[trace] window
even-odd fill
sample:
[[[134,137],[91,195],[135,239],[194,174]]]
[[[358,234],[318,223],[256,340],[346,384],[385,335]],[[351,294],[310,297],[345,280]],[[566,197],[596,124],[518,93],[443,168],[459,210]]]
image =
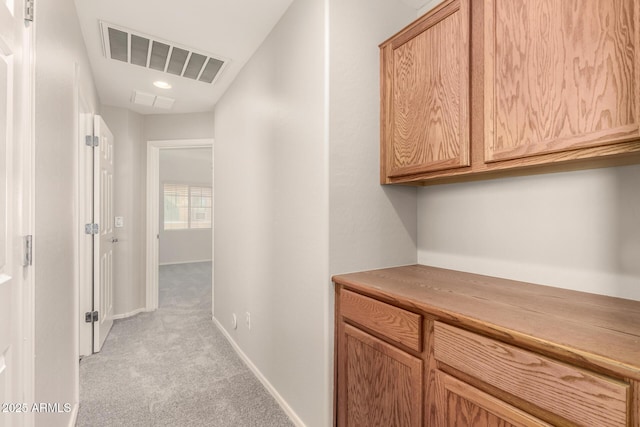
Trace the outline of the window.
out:
[[[184,184],[179,184],[165,183],[163,191],[164,197],[164,230],[201,229],[211,228],[212,208],[212,187],[195,186]]]

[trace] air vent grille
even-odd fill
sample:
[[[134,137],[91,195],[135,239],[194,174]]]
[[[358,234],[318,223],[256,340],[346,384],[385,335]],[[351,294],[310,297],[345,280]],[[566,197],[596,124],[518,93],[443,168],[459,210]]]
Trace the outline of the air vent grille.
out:
[[[207,83],[213,83],[223,70],[228,61],[213,56],[209,54],[182,46],[105,22],[100,22],[105,57],[128,63]]]

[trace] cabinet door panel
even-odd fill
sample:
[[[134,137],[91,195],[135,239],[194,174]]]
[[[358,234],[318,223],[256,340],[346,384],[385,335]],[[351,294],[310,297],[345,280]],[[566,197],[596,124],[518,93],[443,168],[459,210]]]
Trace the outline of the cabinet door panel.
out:
[[[407,426],[416,427],[421,425],[422,411],[422,364],[421,360],[359,330],[345,323],[344,328],[343,353],[341,367],[338,376],[341,399],[346,399],[346,408],[338,417],[340,426],[365,426],[369,427],[380,426]]]
[[[388,177],[396,177],[469,165],[469,21],[468,0],[456,0],[447,4],[443,8],[382,47],[383,77],[383,121],[382,141]]]
[[[442,372],[436,371],[436,378],[440,391],[440,403],[438,407],[441,412],[441,424],[448,426],[493,427],[549,427],[550,425],[502,401],[479,390]]]
[[[639,8],[637,0],[485,0],[485,161],[490,162],[615,143],[640,138],[639,86],[640,66]]]

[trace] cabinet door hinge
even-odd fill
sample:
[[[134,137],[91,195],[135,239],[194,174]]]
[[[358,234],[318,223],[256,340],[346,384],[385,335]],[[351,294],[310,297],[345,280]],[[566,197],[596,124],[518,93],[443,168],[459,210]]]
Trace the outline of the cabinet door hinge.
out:
[[[27,24],[34,21],[34,11],[35,7],[34,0],[25,0],[25,5],[24,16],[25,24]]]
[[[98,147],[99,145],[99,136],[87,135],[85,137],[85,144],[90,147]]]
[[[98,311],[93,311],[91,312],[86,312],[85,315],[85,322],[88,323],[97,322],[99,318],[99,314]]]
[[[31,266],[33,263],[33,250],[32,235],[28,235],[23,237],[23,245],[24,243],[23,252],[23,259],[22,266]]]
[[[95,223],[88,223],[90,224],[85,224],[85,234],[96,235],[94,234],[99,234],[99,224]]]

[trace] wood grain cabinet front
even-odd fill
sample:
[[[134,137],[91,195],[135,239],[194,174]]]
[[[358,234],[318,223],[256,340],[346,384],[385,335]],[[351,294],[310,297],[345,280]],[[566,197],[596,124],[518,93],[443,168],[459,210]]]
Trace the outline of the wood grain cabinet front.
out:
[[[402,345],[419,352],[422,348],[422,316],[380,301],[344,289],[340,295],[341,315],[346,319],[383,336],[398,345]]]
[[[607,146],[640,138],[639,39],[640,16],[637,0],[485,0],[484,24],[485,149],[485,161],[492,162],[598,146]]]
[[[338,427],[355,426],[378,427],[406,426],[443,427],[575,426],[596,427],[640,427],[640,302],[590,294],[430,267],[415,265],[334,276],[336,286],[335,347],[335,422]]]
[[[340,395],[337,424],[342,427],[357,427],[392,426],[417,427],[422,425],[423,381],[423,360],[419,357],[422,346],[422,316],[392,305],[342,288],[338,295],[337,304],[340,308],[336,316],[337,332],[337,351],[340,357],[337,363],[337,385]]]
[[[524,400],[528,403],[547,412],[549,418],[561,423],[571,423],[575,425],[626,426],[629,391],[629,385],[576,367],[565,364],[544,356],[525,350],[455,327],[436,321],[434,337],[434,356],[437,361],[492,387]]]
[[[381,182],[421,184],[538,172],[630,164],[640,162],[640,1],[634,0],[448,0],[381,44]]]
[[[435,380],[438,388],[437,401],[437,411],[436,418],[439,426],[464,426],[487,427],[491,426],[502,427],[548,427],[553,426],[505,402],[479,390],[441,371],[436,371]]]
[[[350,325],[345,323],[340,351],[343,356],[339,369],[340,387],[342,399],[339,403],[343,406],[339,412],[338,425],[354,427],[394,426],[403,427],[417,427],[422,425],[422,360],[407,353]]]
[[[433,13],[426,15],[392,39],[381,45],[382,132],[381,161],[383,183],[387,179],[446,169],[468,166],[470,161],[469,133],[470,129],[469,100],[469,0],[449,0]]]

